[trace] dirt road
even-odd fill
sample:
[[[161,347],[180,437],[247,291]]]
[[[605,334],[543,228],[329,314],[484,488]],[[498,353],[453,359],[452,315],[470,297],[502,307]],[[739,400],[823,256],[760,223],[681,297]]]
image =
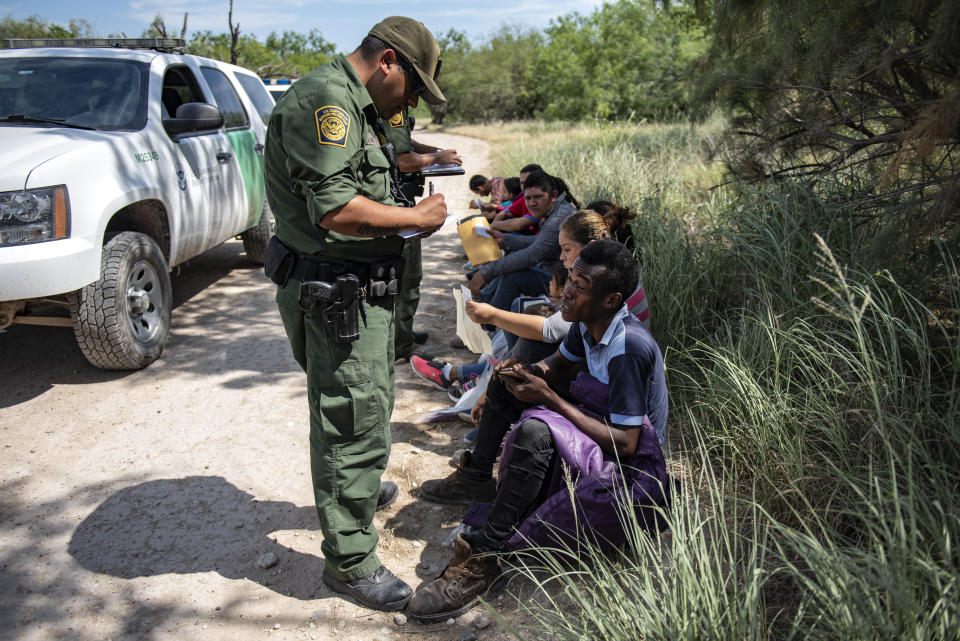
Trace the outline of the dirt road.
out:
[[[467,620],[431,628],[394,624],[393,615],[373,612],[336,597],[319,582],[323,564],[309,476],[305,378],[290,354],[273,301],[274,288],[258,268],[246,264],[239,241],[232,241],[174,272],[174,307],[171,338],[162,358],[142,372],[104,372],[87,365],[66,329],[14,326],[0,336],[0,485],[0,638],[25,640],[178,639],[458,639]],[[409,494],[414,485],[450,472],[447,460],[469,427],[462,423],[413,424],[414,416],[449,404],[447,397],[418,380],[404,363],[397,370],[397,400],[392,419],[394,445],[387,476],[401,485],[398,503],[378,516],[383,561],[412,585],[417,586],[444,565],[450,553],[440,545],[460,517],[460,511],[419,502]],[[425,241],[423,298],[416,325],[431,332],[426,348],[444,356],[465,360],[471,354],[446,346],[456,325],[450,286],[459,279],[461,249],[453,226]],[[467,176],[486,168],[486,145],[470,138],[417,132],[418,139],[462,152]],[[464,177],[435,179],[453,211],[465,212],[469,194]],[[477,632],[481,639],[506,638],[494,625]],[[257,561],[270,552],[278,559],[275,566],[261,569]]]

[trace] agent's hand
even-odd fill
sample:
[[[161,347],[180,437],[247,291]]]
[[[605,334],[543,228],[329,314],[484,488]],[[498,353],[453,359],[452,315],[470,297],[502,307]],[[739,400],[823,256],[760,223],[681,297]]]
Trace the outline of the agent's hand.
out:
[[[435,156],[435,164],[454,164],[462,167],[462,158],[457,153],[455,149],[445,149],[437,152]]]
[[[493,239],[502,250],[504,242],[504,232],[498,231],[500,230],[495,230],[491,229],[490,234]]]
[[[443,195],[438,193],[423,199],[412,208],[417,215],[417,220],[416,224],[417,228],[427,232],[432,232],[437,230],[443,223],[446,218],[447,212],[447,208]]]
[[[479,269],[471,279],[468,284],[468,286],[474,299],[480,296],[482,288],[487,284]]]
[[[493,319],[498,309],[489,304],[475,301],[467,301],[465,305],[467,315],[475,322],[480,323],[494,323]]]

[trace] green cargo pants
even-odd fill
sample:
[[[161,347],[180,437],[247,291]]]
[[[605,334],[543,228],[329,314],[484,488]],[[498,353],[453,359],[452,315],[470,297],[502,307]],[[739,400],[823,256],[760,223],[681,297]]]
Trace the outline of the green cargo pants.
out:
[[[422,255],[420,238],[412,238],[405,241],[402,254],[405,260],[404,273],[399,294],[396,299],[396,324],[395,353],[398,357],[412,354],[414,349],[413,322],[420,298],[420,285],[422,278]]]
[[[375,552],[379,534],[373,524],[381,476],[387,465],[391,443],[390,420],[394,398],[394,300],[390,296],[366,302],[366,327],[360,321],[360,338],[352,343],[342,344],[329,340],[319,312],[303,313],[297,305],[299,282],[293,279],[277,291],[276,300],[293,355],[307,374],[307,394],[310,412],[310,459],[315,503],[324,540],[321,547],[325,560],[325,572],[345,582],[369,574],[382,564]]]

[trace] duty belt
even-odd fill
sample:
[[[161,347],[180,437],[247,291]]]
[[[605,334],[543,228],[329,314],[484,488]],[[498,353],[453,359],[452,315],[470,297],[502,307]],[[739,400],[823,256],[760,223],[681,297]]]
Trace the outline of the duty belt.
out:
[[[390,256],[368,263],[340,261],[331,261],[316,257],[299,254],[291,250],[274,236],[268,246],[265,274],[275,283],[283,287],[291,277],[300,281],[314,281],[335,282],[338,276],[349,274],[355,275],[365,289],[365,294],[369,299],[398,294],[404,266],[403,256]]]

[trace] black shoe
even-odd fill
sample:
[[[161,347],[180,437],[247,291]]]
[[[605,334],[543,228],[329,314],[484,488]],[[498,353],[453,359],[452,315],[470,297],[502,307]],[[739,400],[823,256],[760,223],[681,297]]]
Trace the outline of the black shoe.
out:
[[[369,608],[384,611],[395,611],[403,609],[413,594],[412,588],[406,583],[391,573],[385,566],[381,565],[377,570],[365,576],[354,580],[344,581],[335,578],[324,572],[322,578],[323,583],[335,592],[353,597],[359,603]]]
[[[473,503],[494,503],[497,495],[496,481],[489,475],[485,477],[479,475],[465,464],[470,454],[464,454],[461,459],[462,465],[446,478],[425,481],[420,488],[419,495],[421,499],[434,503],[460,505],[469,505]]]
[[[397,498],[399,493],[398,486],[393,482],[390,481],[380,482],[380,486],[376,508],[376,512],[387,508],[393,504]]]
[[[428,332],[424,331],[416,330],[412,331],[413,338],[415,343],[419,344],[423,344],[427,341],[429,336]]]

